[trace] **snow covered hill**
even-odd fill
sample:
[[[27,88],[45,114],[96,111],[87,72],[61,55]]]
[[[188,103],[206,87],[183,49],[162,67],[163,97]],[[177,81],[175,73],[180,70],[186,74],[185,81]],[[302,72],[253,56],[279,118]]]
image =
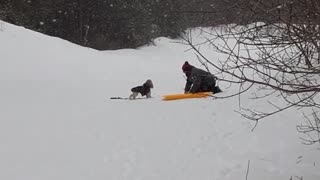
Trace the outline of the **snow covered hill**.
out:
[[[146,46],[137,50],[127,49],[112,51],[99,51],[78,46],[57,38],[47,36],[0,21],[0,179],[7,180],[217,180],[246,180],[247,171],[249,180],[287,180],[291,179],[320,180],[320,152],[319,145],[309,146],[302,145],[299,139],[301,135],[295,130],[302,117],[301,113],[293,109],[276,115],[260,122],[257,128],[252,132],[253,122],[243,118],[235,111],[239,109],[238,98],[214,100],[210,98],[166,102],[161,100],[161,95],[183,92],[185,80],[180,66],[187,60],[194,65],[200,67],[194,53],[179,40],[161,38],[155,39],[155,46]],[[156,87],[151,91],[154,98],[146,100],[127,101],[123,100],[109,100],[111,96],[127,97],[132,87],[142,84],[147,79],[152,79]],[[265,107],[265,104],[242,97],[241,103],[251,107]],[[224,90],[225,95],[236,89],[236,86]],[[213,57],[218,56],[208,48],[207,53]],[[200,29],[193,30],[194,37],[198,37]],[[228,87],[221,82],[221,89]]]

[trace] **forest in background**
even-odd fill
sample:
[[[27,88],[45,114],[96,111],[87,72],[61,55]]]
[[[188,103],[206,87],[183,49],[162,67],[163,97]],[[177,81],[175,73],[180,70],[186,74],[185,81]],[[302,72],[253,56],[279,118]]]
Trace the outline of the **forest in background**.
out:
[[[293,0],[289,1],[283,0],[139,0],[98,0],[94,1],[90,0],[48,0],[44,1],[38,0],[1,0],[3,1],[0,5],[0,19],[10,23],[18,25],[52,36],[56,36],[80,45],[101,50],[128,48],[135,48],[150,43],[155,38],[160,36],[175,38],[182,34],[188,28],[201,26],[205,27],[231,23],[245,25],[254,22],[277,22],[281,19],[290,19],[295,23],[302,23],[306,21],[320,22],[318,16],[319,3],[315,0]]]

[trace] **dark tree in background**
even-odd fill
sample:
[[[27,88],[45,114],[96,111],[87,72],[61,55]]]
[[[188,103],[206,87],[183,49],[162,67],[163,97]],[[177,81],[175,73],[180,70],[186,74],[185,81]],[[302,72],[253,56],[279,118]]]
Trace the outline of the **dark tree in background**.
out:
[[[180,4],[176,1],[172,0],[146,0],[140,1],[136,0],[132,1],[122,0],[48,0],[44,1],[38,0],[5,0],[0,5],[0,18],[10,23],[23,26],[46,34],[59,37],[84,46],[92,47],[98,49],[109,49],[132,48],[147,44],[154,38],[161,36],[172,37],[176,37],[183,32],[186,27],[181,19],[183,19],[176,11],[180,8]]]
[[[174,38],[179,36],[187,27],[204,26],[209,26],[229,23],[234,21],[235,14],[234,7],[235,0],[226,0],[222,1],[218,0],[134,0],[130,1],[124,0],[49,0],[44,1],[40,0],[4,0],[0,5],[0,17],[2,20],[50,35],[59,37],[81,45],[103,50],[106,49],[133,48],[150,43],[153,38],[162,36]]]
[[[247,9],[240,9],[238,5],[242,3],[244,8],[248,4],[243,0],[141,0],[134,0],[130,1],[124,0],[48,0],[44,1],[40,0],[4,0],[0,5],[0,19],[18,25],[50,35],[59,37],[81,45],[103,50],[106,49],[133,48],[150,43],[153,38],[162,36],[174,38],[179,36],[186,28],[200,26],[209,26],[240,22],[238,13],[247,12]]]

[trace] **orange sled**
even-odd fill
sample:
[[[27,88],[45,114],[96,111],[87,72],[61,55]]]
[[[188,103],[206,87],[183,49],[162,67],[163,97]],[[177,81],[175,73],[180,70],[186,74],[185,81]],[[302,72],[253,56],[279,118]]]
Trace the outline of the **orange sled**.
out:
[[[212,92],[202,92],[198,93],[194,93],[180,94],[176,94],[164,95],[163,98],[164,101],[175,100],[183,99],[196,98],[204,98],[209,96],[212,95]]]

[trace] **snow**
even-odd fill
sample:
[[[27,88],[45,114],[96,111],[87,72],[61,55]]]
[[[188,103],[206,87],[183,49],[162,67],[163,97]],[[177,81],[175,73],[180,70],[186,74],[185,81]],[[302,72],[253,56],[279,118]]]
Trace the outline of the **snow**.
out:
[[[248,179],[271,180],[299,179],[320,180],[320,167],[319,144],[308,146],[302,144],[300,138],[303,136],[296,131],[296,126],[303,120],[301,112],[293,108],[261,121],[252,132],[255,123],[239,116],[239,97],[224,99],[205,98],[165,102],[161,100],[161,95],[183,92],[185,80],[180,66],[187,60],[193,65],[201,67],[194,53],[179,40],[161,38],[155,39],[155,46],[142,47],[136,50],[130,49],[111,51],[99,51],[78,46],[61,39],[47,36],[0,21],[0,170],[0,179],[9,180],[155,180],[224,180],[245,179],[248,170]],[[152,79],[155,87],[152,91],[153,99],[130,101],[108,99],[113,96],[128,97],[132,87],[140,85],[147,79]],[[268,111],[272,109],[263,102],[250,99],[244,95],[240,102],[248,107],[263,108]],[[236,86],[229,88],[226,84],[220,83],[224,96],[238,90]],[[201,48],[214,59],[220,57],[208,48]],[[194,36],[200,40],[199,30],[193,30]]]

